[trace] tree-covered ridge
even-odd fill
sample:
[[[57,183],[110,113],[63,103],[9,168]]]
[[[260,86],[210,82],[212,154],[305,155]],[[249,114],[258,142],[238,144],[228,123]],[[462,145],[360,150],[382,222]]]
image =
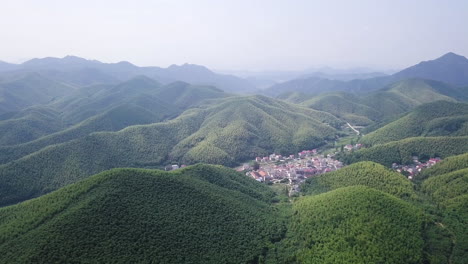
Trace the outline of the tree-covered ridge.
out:
[[[136,169],[117,169],[102,173],[39,198],[0,209],[0,261],[4,263],[59,262],[81,262],[120,263],[137,262],[178,263],[256,263],[272,243],[279,240],[284,232],[284,226],[275,209],[267,203],[274,195],[268,188],[232,170],[216,166],[199,165],[172,172]]]
[[[334,190],[323,194],[303,197],[293,205],[293,212],[284,246],[292,253],[281,262],[287,263],[421,263],[423,246],[422,233],[422,228],[423,219],[421,210],[402,200],[383,192],[363,186],[352,186]]]
[[[437,205],[441,212],[441,219],[443,228],[447,229],[453,238],[451,239],[452,245],[451,263],[466,263],[467,259],[466,257],[468,250],[468,233],[466,232],[468,223],[468,154],[461,155],[448,158],[431,168],[423,172],[419,178],[424,180],[421,184],[421,190],[431,198]]]
[[[56,189],[102,171],[117,167],[161,167],[169,163],[176,162],[191,164],[200,162],[229,165],[258,156],[274,152],[287,154],[296,152],[302,149],[318,146],[333,138],[342,122],[330,114],[296,106],[261,96],[235,97],[223,99],[220,103],[189,110],[174,120],[142,126],[132,126],[115,133],[105,132],[94,133],[87,136],[58,145],[53,145],[14,161],[0,166],[0,178],[4,184],[0,185],[0,203],[3,204],[21,201]]]
[[[463,154],[446,158],[444,160],[427,170],[424,170],[419,176],[418,174],[418,179],[425,179],[433,176],[440,175],[448,173],[466,168],[468,163],[468,153]]]
[[[382,118],[382,114],[377,110],[360,103],[360,98],[355,95],[341,92],[339,93],[333,93],[320,95],[312,98],[301,103],[301,105],[315,109],[331,113],[340,118],[355,125],[368,125]]]
[[[117,131],[132,125],[147,124],[159,122],[172,115],[176,111],[167,109],[158,110],[144,107],[144,105],[131,103],[117,106],[108,110],[101,114],[96,115],[68,128],[19,145],[6,146],[0,147],[0,165],[18,159],[48,146],[58,144],[87,136],[92,133],[106,131]],[[156,108],[159,106],[156,103]]]
[[[448,173],[431,177],[425,180],[422,184],[422,191],[423,191],[431,195],[432,198],[437,202],[441,202],[463,195],[468,194],[468,164],[465,169],[458,170]]]
[[[64,128],[58,112],[50,108],[42,107],[44,108],[35,108],[33,107],[19,113],[13,113],[5,114],[0,117],[0,146],[4,146],[20,144],[26,142],[39,138],[45,135],[53,133]]]
[[[407,164],[412,162],[413,156],[417,156],[422,160],[434,157],[446,158],[451,156],[458,155],[468,152],[468,136],[462,137],[415,137],[373,146],[369,148],[359,150],[349,154],[344,153],[340,155],[340,160],[341,160],[349,164],[361,161],[373,161],[389,167],[394,163],[403,164]]]
[[[75,90],[74,86],[64,84],[60,82],[45,77],[37,73],[25,72],[19,72],[15,73],[5,74],[0,75],[0,114],[11,112],[19,111],[28,107],[40,104],[47,104],[59,98],[70,94]]]
[[[438,101],[431,103],[425,104],[418,107],[405,116],[367,135],[362,138],[362,143],[369,145],[373,145],[385,143],[411,137],[424,136],[468,136],[468,104],[464,103],[457,103],[445,101]]]
[[[49,106],[38,107],[26,110],[10,116],[4,115],[5,121],[0,121],[0,132],[5,127],[5,133],[0,138],[0,142],[15,140],[15,144],[22,143],[24,144],[0,147],[0,163],[4,164],[30,154],[50,145],[57,144],[84,137],[94,132],[107,131],[117,131],[123,128],[133,125],[154,123],[173,118],[188,108],[207,103],[211,100],[224,97],[229,95],[213,87],[205,86],[195,86],[180,82],[162,86],[158,83],[146,77],[139,77],[117,85],[100,85],[82,88],[72,95],[64,98]],[[51,112],[46,120],[43,116],[37,121],[30,115]]]
[[[436,81],[419,79],[406,79],[389,85],[387,87],[365,95],[346,92],[334,92],[321,94],[316,96],[294,92],[281,95],[278,98],[303,105],[311,108],[331,113],[340,118],[355,125],[375,125],[392,120],[420,105],[442,100],[451,102],[468,100],[468,90],[463,88],[454,87],[450,85]]]
[[[305,183],[301,187],[303,192],[307,195],[313,195],[322,193],[344,187],[359,185],[365,186],[379,190],[396,196],[402,198],[415,198],[415,195],[412,184],[402,175],[392,171],[379,164],[372,162],[367,161],[363,162],[358,162],[337,171],[331,172],[307,179]]]

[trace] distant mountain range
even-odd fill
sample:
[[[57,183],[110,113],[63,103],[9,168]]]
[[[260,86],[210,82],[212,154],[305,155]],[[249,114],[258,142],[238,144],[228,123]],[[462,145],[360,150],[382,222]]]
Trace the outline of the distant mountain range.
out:
[[[356,79],[348,81],[335,79],[323,78],[327,75],[314,75],[311,77],[305,77],[277,84],[265,90],[264,93],[271,96],[276,96],[290,92],[299,92],[307,94],[319,94],[327,92],[342,91],[357,93],[367,92],[380,89],[392,83],[409,78],[418,78],[429,79],[443,82],[457,86],[468,86],[468,59],[462,56],[452,53],[448,53],[437,59],[420,63],[391,75],[365,79]]]
[[[76,86],[82,86],[101,83],[116,83],[127,80],[139,75],[144,75],[165,84],[176,81],[182,81],[194,84],[215,86],[227,92],[244,93],[255,93],[256,87],[248,81],[241,78],[230,75],[217,74],[203,66],[191,64],[177,65],[172,65],[168,68],[152,67],[139,67],[128,62],[110,63],[103,63],[96,60],[88,60],[73,56],[67,56],[63,58],[51,58],[33,59],[18,65],[0,62],[0,72],[9,72],[13,71],[26,72],[36,72],[47,78]]]

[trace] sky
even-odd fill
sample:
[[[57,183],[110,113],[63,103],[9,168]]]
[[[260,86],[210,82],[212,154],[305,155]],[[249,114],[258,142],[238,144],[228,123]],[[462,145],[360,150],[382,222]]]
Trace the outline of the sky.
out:
[[[339,68],[367,67],[375,69],[395,69],[407,67],[422,61],[436,58],[450,51],[468,57],[468,28],[466,20],[468,12],[468,1],[462,0],[305,0],[78,0],[0,0],[0,60],[17,63],[31,58],[76,56],[108,62],[128,61],[140,66],[157,66],[166,67],[172,64],[194,63],[220,70],[248,70],[252,71],[297,70],[323,66]]]

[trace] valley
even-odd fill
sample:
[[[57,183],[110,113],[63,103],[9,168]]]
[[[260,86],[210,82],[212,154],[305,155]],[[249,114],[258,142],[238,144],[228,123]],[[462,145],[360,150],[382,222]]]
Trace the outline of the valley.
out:
[[[250,82],[252,78],[220,74],[198,65],[186,64],[166,67],[140,67],[127,62],[107,63],[75,57],[36,59],[0,69],[0,263],[379,263],[418,263],[451,264],[466,263],[468,246],[467,226],[468,112],[468,58],[451,53],[436,59],[420,63],[392,74],[311,74],[280,82]],[[254,83],[271,83],[269,88],[257,88]],[[442,69],[449,69],[454,75],[437,74]],[[348,79],[351,75],[364,79]]]

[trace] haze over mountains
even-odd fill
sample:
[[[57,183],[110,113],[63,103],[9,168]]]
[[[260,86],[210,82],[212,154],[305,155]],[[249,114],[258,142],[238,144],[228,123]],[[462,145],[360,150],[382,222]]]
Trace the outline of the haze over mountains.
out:
[[[429,79],[444,82],[456,86],[468,86],[468,59],[462,56],[452,53],[447,53],[439,58],[432,60],[420,63],[391,75],[360,80],[343,81],[317,77],[318,76],[293,80],[275,85],[265,91],[266,95],[277,96],[284,93],[293,92],[300,92],[308,94],[317,94],[334,91],[342,91],[358,93],[368,92],[382,88],[391,83],[409,78],[414,78]]]
[[[468,59],[450,52],[440,58],[420,63],[391,75],[375,72],[313,72],[279,84],[271,78],[244,78],[215,73],[202,66],[187,64],[165,68],[136,66],[127,62],[107,63],[75,57],[34,59],[21,64],[0,63],[0,263],[58,262],[149,263],[155,260],[168,263],[466,263],[468,246],[467,223],[468,191],[466,182],[468,163]],[[438,164],[411,175],[396,171],[398,165],[420,169],[432,160]],[[317,155],[308,160],[300,156],[302,149]],[[286,177],[279,178],[266,169],[269,165]],[[334,172],[324,173],[334,163]],[[255,173],[264,177],[252,179]]]

